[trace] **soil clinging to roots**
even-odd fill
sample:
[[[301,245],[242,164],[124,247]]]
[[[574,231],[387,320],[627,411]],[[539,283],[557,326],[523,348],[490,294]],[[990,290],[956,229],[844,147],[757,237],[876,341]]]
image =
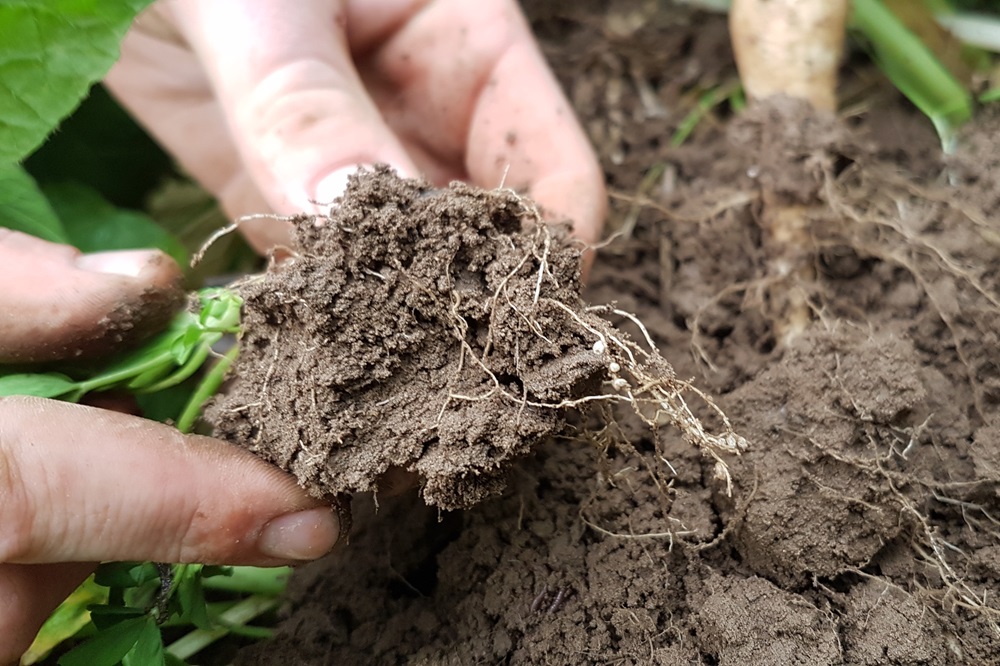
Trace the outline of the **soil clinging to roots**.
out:
[[[580,250],[564,230],[544,224],[533,204],[506,190],[485,191],[457,183],[444,190],[397,177],[385,167],[357,175],[329,216],[297,217],[294,232],[296,256],[240,286],[245,305],[242,347],[231,392],[209,413],[217,433],[293,473],[306,489],[321,497],[376,489],[379,478],[393,466],[420,474],[425,502],[444,509],[466,507],[500,491],[511,460],[564,429],[567,409],[594,402],[628,402],[652,425],[664,422],[679,426],[689,440],[710,453],[746,448],[722,416],[723,435],[707,434],[680,395],[691,387],[675,379],[671,366],[650,347],[642,348],[598,315],[629,316],[612,308],[587,308],[580,297]]]

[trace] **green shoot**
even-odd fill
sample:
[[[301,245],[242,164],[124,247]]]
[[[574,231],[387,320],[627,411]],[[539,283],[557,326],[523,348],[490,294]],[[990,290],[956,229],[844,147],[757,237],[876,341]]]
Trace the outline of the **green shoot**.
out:
[[[163,390],[178,384],[193,375],[204,363],[211,353],[211,347],[225,335],[238,333],[241,299],[233,292],[222,289],[206,289],[199,293],[200,310],[196,312],[183,312],[177,315],[168,329],[140,348],[127,354],[95,374],[79,378],[80,371],[27,373],[19,372],[0,375],[0,396],[29,395],[77,402],[87,393],[121,388],[134,393],[149,393]]]
[[[946,152],[951,150],[956,130],[971,118],[973,109],[971,94],[941,63],[919,38],[906,28],[899,19],[878,0],[853,0],[852,24],[871,44],[875,60],[897,88],[913,102],[934,124]]]
[[[26,666],[37,663],[65,642],[76,638],[78,644],[59,659],[60,666],[152,666],[181,664],[206,646],[228,634],[260,638],[269,635],[268,630],[247,624],[276,606],[290,572],[288,568],[212,567],[195,564],[166,565],[134,563],[103,563],[95,574],[65,601],[46,622],[22,663]],[[89,392],[122,389],[134,394],[153,393],[170,389],[194,375],[212,354],[212,346],[225,335],[239,333],[241,298],[226,289],[205,289],[197,295],[199,309],[179,313],[166,331],[90,375],[80,368],[63,368],[63,372],[19,372],[0,375],[0,395],[32,395],[76,402]],[[235,345],[200,379],[175,424],[183,432],[191,431],[206,401],[217,392],[239,349]],[[165,648],[161,627],[175,629],[190,626],[193,630]]]
[[[696,105],[680,122],[670,141],[671,147],[678,147],[683,145],[700,122],[716,107],[724,102],[728,101],[734,112],[739,112],[745,107],[746,103],[742,88],[738,82],[731,82],[712,89],[701,96]]]

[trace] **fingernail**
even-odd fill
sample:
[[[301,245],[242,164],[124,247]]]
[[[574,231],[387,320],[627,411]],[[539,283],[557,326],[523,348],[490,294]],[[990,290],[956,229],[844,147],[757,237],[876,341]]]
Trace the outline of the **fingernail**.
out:
[[[351,165],[337,170],[323,178],[317,185],[313,200],[322,208],[328,208],[333,204],[335,200],[343,195],[346,190],[349,176],[358,172],[361,167],[360,165]]]
[[[120,275],[131,277],[138,277],[143,270],[160,254],[156,251],[152,250],[120,250],[79,255],[75,262],[76,266],[81,269],[92,272]]]
[[[364,169],[370,169],[372,165],[364,164],[354,164],[336,170],[321,179],[318,183],[312,196],[308,198],[308,206],[306,210],[313,209],[323,214],[329,214],[331,208],[335,203],[337,199],[343,196],[347,188],[349,177]],[[408,171],[394,166],[393,170],[401,177],[409,177]]]
[[[330,508],[318,508],[280,516],[265,524],[257,543],[258,550],[264,555],[284,560],[313,560],[329,552],[336,543],[339,533],[339,521]]]

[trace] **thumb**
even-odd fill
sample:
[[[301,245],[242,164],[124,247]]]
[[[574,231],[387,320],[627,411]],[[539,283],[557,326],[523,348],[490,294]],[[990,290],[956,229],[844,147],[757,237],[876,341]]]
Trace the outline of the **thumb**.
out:
[[[316,558],[334,546],[340,525],[330,508],[322,508],[299,487],[293,478],[241,449],[208,437],[186,436],[170,427],[136,417],[83,406],[31,398],[0,398],[0,563],[26,564],[118,560],[273,565]]]
[[[245,163],[270,204],[278,213],[296,213],[312,209],[310,201],[328,204],[343,192],[348,175],[362,165],[384,161],[406,176],[417,172],[401,143],[385,123],[355,69],[348,47],[343,8],[337,3],[303,0],[291,3],[280,0],[262,0],[255,2],[204,2],[189,0],[173,4],[178,22],[207,71]]]
[[[164,326],[184,300],[180,270],[164,253],[153,250],[132,250],[84,255],[70,246],[55,244],[18,232],[0,228],[0,363],[18,363],[67,359],[105,353],[137,341]]]

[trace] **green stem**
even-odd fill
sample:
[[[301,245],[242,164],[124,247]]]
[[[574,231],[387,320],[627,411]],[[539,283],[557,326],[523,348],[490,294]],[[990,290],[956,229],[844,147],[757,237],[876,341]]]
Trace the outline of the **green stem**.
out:
[[[929,117],[937,128],[945,148],[948,148],[956,128],[969,119],[972,113],[971,97],[963,85],[956,80],[919,38],[915,35],[879,0],[853,0],[852,24],[872,43],[879,64],[899,90]]]
[[[109,374],[102,374],[87,380],[78,383],[78,390],[84,393],[116,384],[130,379],[143,372],[173,362],[169,352],[155,356],[140,364],[131,365]]]
[[[206,401],[216,393],[224,380],[225,376],[238,354],[239,346],[235,344],[215,365],[204,377],[195,390],[178,419],[176,426],[181,432],[190,432],[198,418]]]
[[[274,597],[281,595],[285,590],[291,571],[291,567],[265,568],[242,566],[232,567],[232,575],[224,576],[212,576],[204,578],[202,582],[203,587],[207,589],[255,594]]]
[[[217,640],[231,633],[229,626],[243,626],[263,614],[277,607],[279,601],[275,598],[254,595],[240,602],[218,617],[218,622],[223,626],[210,630],[196,630],[182,637],[167,647],[167,652],[179,659],[186,660],[207,647]]]

